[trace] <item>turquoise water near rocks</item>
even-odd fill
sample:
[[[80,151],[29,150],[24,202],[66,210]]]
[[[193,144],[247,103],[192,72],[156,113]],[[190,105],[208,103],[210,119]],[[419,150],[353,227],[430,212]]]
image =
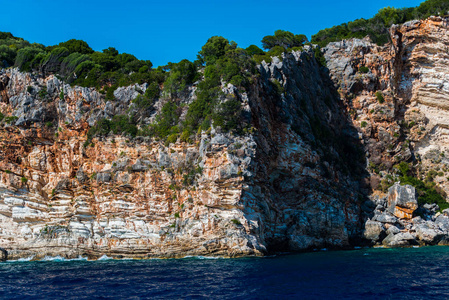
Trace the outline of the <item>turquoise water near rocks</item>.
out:
[[[140,260],[101,260],[95,261],[50,259],[46,261],[20,261],[0,263],[0,298],[5,299],[141,299],[149,298],[154,299],[178,298],[195,299],[207,298],[258,299],[431,299],[445,299],[449,297],[449,247],[424,247],[401,249],[364,249],[349,251],[322,251],[290,255],[280,255],[262,258],[216,259],[195,258]]]

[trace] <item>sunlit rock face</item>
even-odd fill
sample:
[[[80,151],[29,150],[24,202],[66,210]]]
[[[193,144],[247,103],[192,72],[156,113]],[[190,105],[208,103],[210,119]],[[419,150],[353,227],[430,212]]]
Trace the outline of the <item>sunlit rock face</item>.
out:
[[[440,168],[434,180],[448,192],[446,165],[448,97],[447,74],[449,59],[446,49],[449,41],[446,19],[431,18],[390,28],[392,43],[380,47],[365,39],[332,43],[322,50],[328,67],[318,65],[312,46],[284,54],[258,66],[260,74],[243,94],[233,85],[222,83],[223,94],[240,101],[244,119],[251,127],[240,135],[221,132],[220,128],[199,132],[192,143],[178,142],[167,144],[149,137],[103,136],[86,143],[88,129],[99,120],[132,111],[134,99],[146,90],[147,84],[118,88],[114,93],[115,100],[106,100],[103,94],[93,88],[71,87],[54,76],[43,77],[10,69],[0,71],[0,111],[6,116],[0,128],[0,247],[7,249],[11,258],[52,255],[100,257],[105,254],[116,257],[180,257],[188,255],[238,256],[263,255],[272,251],[296,251],[327,247],[347,247],[359,243],[362,237],[393,245],[401,245],[416,240],[437,243],[446,227],[446,216],[439,217],[439,232],[430,224],[412,223],[414,208],[397,205],[391,216],[381,213],[373,217],[374,209],[387,209],[386,194],[374,194],[383,205],[374,204],[365,198],[400,161],[418,159],[421,173]],[[196,86],[192,86],[179,98],[182,117],[195,97]],[[148,125],[167,100],[161,97],[154,105],[154,111],[141,120]],[[403,235],[407,224],[420,235]]]
[[[408,185],[401,186],[398,182],[389,188],[388,205],[388,211],[398,218],[403,219],[411,219],[413,216],[413,214],[418,207],[418,203],[417,198],[415,187]]]
[[[353,119],[354,124],[359,128],[364,143],[368,152],[367,159],[381,171],[389,171],[393,165],[401,161],[416,160],[420,163],[418,170],[423,177],[431,170],[440,170],[434,180],[440,186],[449,193],[447,166],[449,162],[445,155],[448,149],[449,92],[448,75],[449,58],[447,51],[449,41],[448,18],[432,17],[426,20],[408,22],[402,25],[393,25],[390,30],[392,42],[382,47],[373,44],[368,40],[352,40],[329,44],[324,52],[332,78],[338,88],[344,102]],[[374,188],[378,186],[381,176],[372,172],[371,182]]]
[[[307,48],[302,52],[294,52],[260,65],[260,76],[244,94],[231,85],[223,84],[223,93],[240,100],[244,113],[243,117],[251,126],[247,133],[239,135],[224,133],[218,128],[198,133],[196,142],[166,144],[148,137],[131,138],[111,135],[93,139],[91,144],[87,143],[87,130],[99,119],[128,112],[135,97],[146,90],[147,84],[119,88],[114,93],[115,101],[106,101],[103,95],[92,88],[72,87],[51,76],[45,78],[11,69],[1,71],[1,111],[9,118],[0,129],[0,245],[9,251],[9,257],[57,255],[72,257],[83,255],[98,257],[102,255],[136,257],[179,257],[187,255],[241,256],[261,255],[278,250],[299,250],[324,247],[346,247],[361,233],[360,194],[359,182],[364,168],[340,146],[340,140],[357,142],[357,134],[340,106],[339,96],[325,69],[315,61],[312,48]],[[193,85],[181,100],[185,109],[195,96]],[[160,99],[155,105],[155,113],[146,117],[150,122],[166,100]]]
[[[427,181],[433,181],[442,194],[449,192],[448,175],[448,116],[449,95],[448,76],[449,57],[447,53],[449,42],[449,23],[447,18],[431,17],[426,20],[409,22],[391,27],[390,34],[392,42],[381,47],[371,43],[368,39],[343,41],[329,44],[324,51],[331,76],[352,119],[355,126],[359,128],[360,137],[365,146],[367,157],[366,167],[370,173],[370,185],[375,191],[371,197],[376,206],[372,216],[366,223],[365,237],[378,245],[387,233],[388,235],[381,244],[388,246],[402,246],[418,244],[448,244],[448,211],[438,212],[439,208],[433,204],[426,204],[419,208],[412,187],[393,186],[386,194],[378,191],[382,186],[382,182],[398,172],[393,166],[402,161],[412,162],[415,172],[414,176]],[[406,199],[404,203],[397,205],[397,199]]]

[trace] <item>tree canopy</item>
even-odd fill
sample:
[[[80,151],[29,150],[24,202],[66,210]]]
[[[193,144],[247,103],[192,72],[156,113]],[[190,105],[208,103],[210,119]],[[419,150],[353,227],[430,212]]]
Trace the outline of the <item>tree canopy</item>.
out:
[[[286,49],[288,48],[299,47],[303,46],[304,43],[309,42],[306,36],[302,34],[298,34],[296,35],[288,31],[280,30],[276,30],[274,35],[270,35],[263,37],[262,42],[263,48],[269,50],[276,46],[280,46]]]

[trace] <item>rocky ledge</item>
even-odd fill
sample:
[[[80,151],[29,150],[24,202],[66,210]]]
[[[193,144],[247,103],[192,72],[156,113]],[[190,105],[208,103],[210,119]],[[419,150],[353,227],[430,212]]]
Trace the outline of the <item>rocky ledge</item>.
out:
[[[365,228],[364,237],[376,246],[398,247],[418,245],[422,246],[429,245],[449,245],[449,208],[439,212],[439,207],[435,204],[426,204],[418,208],[417,194],[414,187],[407,185],[402,186],[398,183],[389,188],[388,195],[381,197],[373,197],[374,215],[366,221]]]

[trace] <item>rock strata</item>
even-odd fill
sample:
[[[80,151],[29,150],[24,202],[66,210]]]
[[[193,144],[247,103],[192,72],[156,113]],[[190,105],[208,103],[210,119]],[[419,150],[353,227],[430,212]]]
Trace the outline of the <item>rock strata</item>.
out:
[[[7,250],[9,258],[54,256],[75,257],[81,255],[95,258],[105,254],[114,257],[181,257],[187,255],[237,256],[262,255],[275,251],[300,251],[318,248],[342,248],[357,245],[366,240],[375,245],[392,246],[449,244],[449,213],[434,203],[419,206],[415,188],[393,183],[400,178],[395,164],[407,162],[414,167],[414,175],[433,184],[441,194],[449,194],[449,130],[449,89],[447,85],[449,35],[448,18],[433,17],[390,27],[391,43],[379,47],[366,38],[331,43],[323,49],[327,67],[317,63],[315,46],[305,46],[303,50],[287,52],[258,66],[259,74],[244,92],[231,84],[222,83],[222,93],[216,101],[226,101],[226,97],[238,100],[243,111],[242,121],[249,126],[243,134],[225,133],[218,127],[197,132],[194,142],[163,142],[147,136],[130,137],[110,134],[87,139],[87,131],[101,119],[134,112],[133,100],[147,90],[147,84],[116,88],[111,101],[94,88],[71,86],[60,81],[56,76],[24,73],[16,69],[0,70],[0,111],[5,117],[0,123],[0,246]],[[195,98],[196,82],[176,99],[181,118]],[[163,95],[140,120],[143,125],[154,121],[167,100]]]
[[[353,153],[357,153],[355,131],[340,107],[338,95],[327,73],[314,58],[313,49],[309,47],[304,50],[286,54],[282,61],[277,58],[260,66],[260,76],[244,94],[232,85],[223,84],[223,93],[240,101],[245,119],[252,127],[247,133],[238,135],[222,132],[219,127],[200,132],[192,143],[178,141],[167,144],[150,137],[100,136],[87,143],[87,130],[99,120],[127,112],[138,92],[145,92],[146,85],[119,88],[114,93],[115,101],[106,101],[103,95],[92,88],[71,87],[51,75],[45,78],[13,69],[0,71],[4,84],[1,93],[0,109],[10,122],[2,122],[0,130],[0,245],[8,250],[10,259],[33,256],[36,260],[45,256],[77,257],[81,255],[96,258],[103,256],[144,258],[155,257],[182,257],[188,255],[205,255],[231,257],[266,254],[272,251],[297,251],[317,248],[348,247],[361,235],[363,221],[358,201],[363,198],[358,177],[363,173],[363,160],[354,160]],[[166,100],[162,98],[155,103],[154,110],[144,120],[152,120]],[[179,100],[179,107],[184,110],[194,95],[190,93]],[[45,87],[47,92],[43,100],[38,93]],[[283,86],[284,93],[277,91],[275,82]],[[32,86],[35,93],[27,94],[28,86]]]

